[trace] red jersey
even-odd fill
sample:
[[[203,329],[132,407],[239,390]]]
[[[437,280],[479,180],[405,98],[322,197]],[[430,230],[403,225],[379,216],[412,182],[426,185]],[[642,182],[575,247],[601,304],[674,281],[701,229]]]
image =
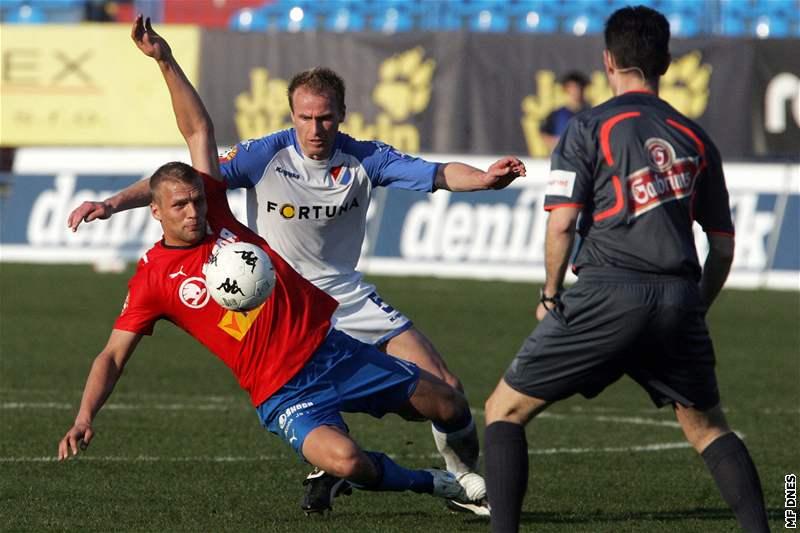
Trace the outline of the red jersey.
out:
[[[162,241],[154,245],[139,261],[135,275],[129,280],[129,291],[122,311],[113,328],[148,335],[152,334],[154,323],[161,318],[169,320],[198,340],[223,361],[233,372],[242,388],[250,394],[253,405],[260,405],[298,372],[321,344],[331,327],[331,317],[338,305],[334,299],[303,278],[267,245],[264,240],[235,219],[228,205],[225,184],[203,175],[208,208],[207,220],[210,231],[203,241],[188,247],[170,247]],[[247,313],[230,311],[218,305],[211,297],[206,287],[203,266],[216,248],[237,240],[260,245],[271,258],[277,283],[265,304]]]

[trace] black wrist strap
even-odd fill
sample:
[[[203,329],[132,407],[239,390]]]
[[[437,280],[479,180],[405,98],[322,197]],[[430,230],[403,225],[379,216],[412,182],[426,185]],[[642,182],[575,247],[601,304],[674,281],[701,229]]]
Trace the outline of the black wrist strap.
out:
[[[540,303],[544,305],[544,307],[548,309],[552,309],[558,307],[560,303],[560,292],[557,292],[551,297],[546,296],[542,287],[540,290]],[[547,304],[551,304],[550,308]]]

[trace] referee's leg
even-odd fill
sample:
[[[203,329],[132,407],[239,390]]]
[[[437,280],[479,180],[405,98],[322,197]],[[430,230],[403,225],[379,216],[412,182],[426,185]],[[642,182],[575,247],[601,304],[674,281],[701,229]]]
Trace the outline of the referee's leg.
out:
[[[528,478],[528,453],[524,427],[531,419],[546,409],[550,402],[523,394],[510,387],[502,378],[485,405],[486,428],[484,440],[485,475],[489,500],[491,508],[491,530],[495,533],[518,532],[522,502],[527,488]]]
[[[724,499],[732,509],[741,527],[747,532],[768,532],[769,530],[762,489],[758,473],[746,447],[739,437],[730,430],[720,404],[709,409],[701,410],[675,404],[675,413],[687,439],[703,459],[711,473]]]

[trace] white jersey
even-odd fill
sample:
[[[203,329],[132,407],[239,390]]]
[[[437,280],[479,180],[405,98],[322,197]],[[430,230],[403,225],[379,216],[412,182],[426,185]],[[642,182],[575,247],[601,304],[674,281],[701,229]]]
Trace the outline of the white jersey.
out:
[[[321,161],[304,158],[293,128],[258,139],[240,143],[221,159],[222,173],[229,188],[247,187],[247,224],[261,236],[294,268],[304,277],[339,300],[342,305],[354,304],[369,296],[375,288],[361,281],[361,274],[355,270],[360,255],[366,227],[366,215],[372,187],[384,186],[432,192],[438,164],[405,155],[385,144],[374,141],[358,141],[343,133],[337,133],[330,159]]]

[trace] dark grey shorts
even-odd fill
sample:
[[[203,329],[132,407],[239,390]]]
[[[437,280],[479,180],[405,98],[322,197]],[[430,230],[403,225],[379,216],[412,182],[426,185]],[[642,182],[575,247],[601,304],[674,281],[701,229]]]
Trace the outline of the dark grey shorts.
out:
[[[713,346],[705,322],[705,311],[696,282],[682,278],[595,269],[583,270],[577,283],[562,295],[563,307],[560,311],[551,311],[525,341],[505,374],[507,384],[521,393],[549,401],[556,401],[578,393],[588,398],[594,397],[624,374],[628,374],[644,388],[658,407],[674,402],[703,409],[712,407],[719,402]]]

